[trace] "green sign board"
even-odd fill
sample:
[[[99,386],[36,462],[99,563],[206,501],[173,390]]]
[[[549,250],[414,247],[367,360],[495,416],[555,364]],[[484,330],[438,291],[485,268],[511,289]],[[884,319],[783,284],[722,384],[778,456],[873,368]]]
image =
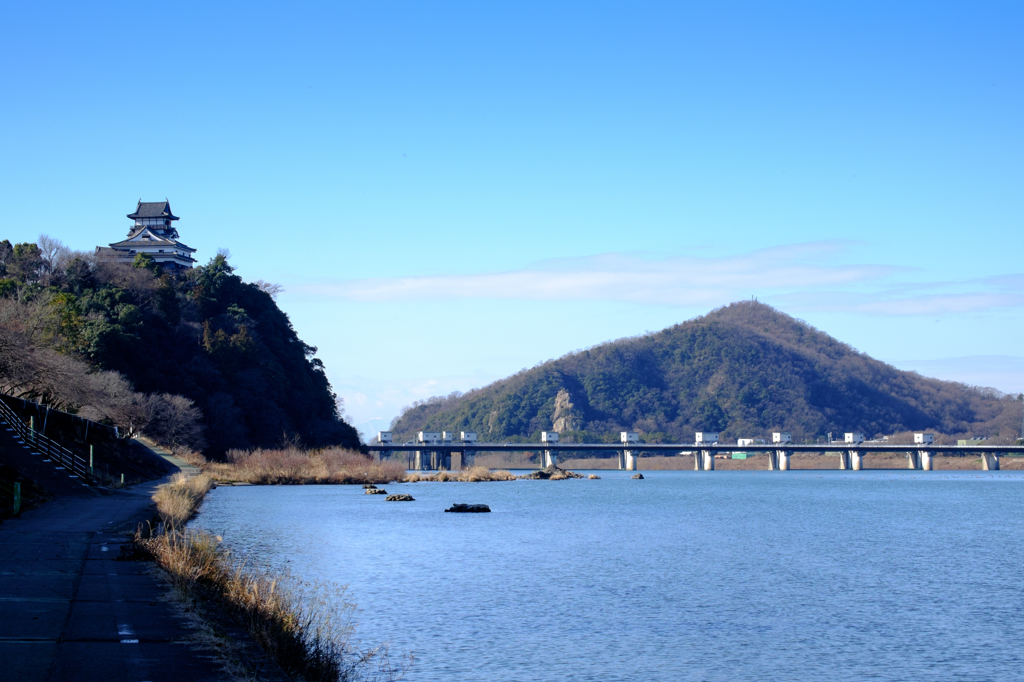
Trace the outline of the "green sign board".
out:
[[[746,459],[747,457],[747,453],[743,452],[733,452],[732,455],[732,459]]]

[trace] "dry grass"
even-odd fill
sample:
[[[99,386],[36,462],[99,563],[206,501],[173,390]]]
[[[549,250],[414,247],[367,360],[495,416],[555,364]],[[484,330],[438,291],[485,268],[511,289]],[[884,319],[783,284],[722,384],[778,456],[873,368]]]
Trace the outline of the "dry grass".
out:
[[[351,642],[354,605],[346,599],[344,587],[299,583],[234,556],[221,545],[221,539],[202,532],[182,531],[183,525],[195,512],[214,483],[207,473],[191,477],[179,473],[157,490],[153,497],[163,524],[156,536],[146,538],[140,530],[125,558],[152,557],[166,573],[178,597],[192,610],[203,600],[216,600],[293,679],[315,681],[396,680],[402,677],[409,661],[393,667],[386,646],[363,650]]]
[[[443,471],[432,474],[410,474],[404,477],[404,482],[442,482],[447,481],[470,482],[501,481],[508,481],[517,480],[517,476],[506,470],[493,471],[483,466],[475,466],[469,469],[458,471]]]
[[[173,454],[181,458],[189,464],[199,468],[203,468],[207,466],[208,460],[200,453],[187,448],[173,449]]]
[[[201,532],[165,532],[149,540],[136,535],[136,544],[152,555],[169,576],[176,593],[189,605],[205,599],[216,599],[291,678],[314,681],[395,680],[403,675],[406,665],[392,666],[386,647],[361,649],[352,643],[354,605],[346,599],[344,587],[333,585],[313,585],[298,583],[235,557],[221,545],[220,539]]]
[[[228,452],[228,463],[209,462],[204,465],[204,470],[218,480],[267,485],[280,484],[343,484],[386,483],[402,480],[405,476],[405,468],[403,463],[396,461],[377,462],[358,452],[338,448],[304,451],[295,447],[275,450],[259,449],[248,451],[233,450]]]
[[[204,473],[190,478],[181,473],[174,475],[169,483],[159,487],[153,497],[162,521],[167,529],[172,532],[181,527],[194,513],[213,484],[211,477]]]

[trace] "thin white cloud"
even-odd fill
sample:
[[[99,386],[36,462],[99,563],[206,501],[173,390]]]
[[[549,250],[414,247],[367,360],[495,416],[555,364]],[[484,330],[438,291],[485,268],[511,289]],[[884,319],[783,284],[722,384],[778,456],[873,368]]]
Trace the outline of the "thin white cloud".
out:
[[[839,262],[851,249],[853,242],[823,241],[775,247],[736,256],[718,257],[690,256],[658,257],[635,253],[611,253],[588,257],[547,259],[522,269],[499,272],[324,281],[290,286],[292,292],[351,301],[376,303],[476,299],[506,299],[544,301],[574,301],[589,300],[677,306],[711,307],[755,295],[793,312],[845,312],[870,315],[927,315],[960,313],[1024,306],[1024,274],[1014,273],[961,281],[913,281],[916,269],[889,265]]]
[[[694,257],[646,258],[633,254],[605,254],[593,257],[557,259],[543,262],[529,268],[504,272],[362,279],[298,285],[292,291],[362,302],[375,302],[478,299],[560,300],[600,300],[673,305],[706,305],[760,291],[810,287],[850,285],[877,281],[904,269],[891,266],[856,264],[827,265],[813,260],[846,248],[842,243],[821,242],[768,249],[734,257]]]
[[[861,292],[820,291],[785,294],[773,297],[772,302],[783,308],[809,312],[841,312],[889,316],[919,315],[928,316],[975,312],[1000,308],[1012,308],[1024,306],[1024,293],[988,292],[974,292],[914,295],[909,293],[894,297],[891,292],[865,293]]]

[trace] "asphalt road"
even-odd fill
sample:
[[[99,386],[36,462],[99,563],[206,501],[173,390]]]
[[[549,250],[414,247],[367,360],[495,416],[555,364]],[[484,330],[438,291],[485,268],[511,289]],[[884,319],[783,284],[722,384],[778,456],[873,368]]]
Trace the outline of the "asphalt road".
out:
[[[197,639],[197,629],[173,600],[167,599],[168,585],[153,574],[153,563],[114,560],[136,523],[152,518],[151,494],[164,479],[117,491],[100,491],[84,486],[61,470],[54,471],[37,456],[27,454],[19,443],[0,427],[0,460],[21,470],[56,495],[54,500],[0,524],[0,679],[20,682],[53,681],[111,682],[232,680],[214,650]],[[227,624],[223,637],[252,642],[242,631]],[[258,678],[279,680],[280,674],[272,666]]]

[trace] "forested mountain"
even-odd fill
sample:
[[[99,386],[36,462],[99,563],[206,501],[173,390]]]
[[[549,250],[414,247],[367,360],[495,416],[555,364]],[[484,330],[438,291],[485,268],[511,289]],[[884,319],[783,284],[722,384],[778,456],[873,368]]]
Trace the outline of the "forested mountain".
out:
[[[1013,442],[1020,429],[1022,403],[1011,396],[901,371],[859,352],[804,323],[758,302],[740,302],[659,332],[607,343],[554,360],[472,392],[428,399],[405,409],[391,426],[398,438],[409,439],[419,430],[477,431],[481,440],[492,442],[523,440],[538,441],[541,430],[559,431],[568,442],[618,441],[619,430],[637,430],[646,442],[693,442],[695,431],[721,431],[723,440],[769,436],[772,430],[790,431],[797,441],[811,441],[847,431],[864,432],[868,437],[925,429],[948,435],[963,434],[999,436],[998,442]]]
[[[39,245],[0,243],[0,391],[157,436],[165,441],[202,449],[216,456],[228,449],[276,445],[285,440],[313,446],[332,444],[358,448],[358,434],[340,417],[338,406],[315,349],[302,342],[274,300],[272,285],[247,283],[234,273],[225,255],[218,255],[206,265],[175,274],[165,272],[142,255],[131,265],[100,261],[92,254],[74,253],[53,240],[42,238]]]

